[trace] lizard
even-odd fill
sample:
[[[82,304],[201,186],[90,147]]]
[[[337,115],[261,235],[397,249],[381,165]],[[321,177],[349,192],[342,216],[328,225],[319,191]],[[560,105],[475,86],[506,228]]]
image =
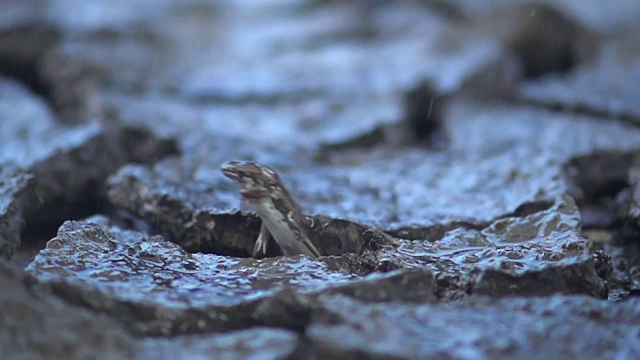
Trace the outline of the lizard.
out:
[[[320,253],[310,240],[305,230],[302,211],[299,206],[293,199],[287,190],[276,171],[269,167],[255,162],[232,160],[221,164],[222,173],[239,185],[242,199],[255,207],[257,214],[261,219],[261,227],[253,251],[253,257],[265,256],[269,241],[272,237],[282,250],[285,256],[300,254],[313,258],[319,257]]]

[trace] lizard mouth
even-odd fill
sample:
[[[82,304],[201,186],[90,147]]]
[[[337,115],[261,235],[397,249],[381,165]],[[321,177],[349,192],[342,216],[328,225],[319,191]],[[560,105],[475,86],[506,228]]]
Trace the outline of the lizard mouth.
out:
[[[223,175],[224,175],[228,178],[235,180],[239,179],[239,178],[238,174],[237,174],[231,170],[223,168],[221,171],[222,171]]]
[[[248,201],[263,199],[269,197],[269,195],[267,191],[263,189],[251,189],[249,190],[243,190],[241,191],[241,195],[243,200]]]

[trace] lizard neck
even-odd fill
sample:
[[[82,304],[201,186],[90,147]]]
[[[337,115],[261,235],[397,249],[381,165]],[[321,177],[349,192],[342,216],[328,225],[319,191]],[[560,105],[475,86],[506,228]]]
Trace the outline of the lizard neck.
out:
[[[273,189],[272,193],[270,197],[274,207],[277,211],[285,216],[289,220],[291,220],[298,224],[301,224],[303,215],[300,207],[293,199],[285,188],[281,186],[277,189]]]

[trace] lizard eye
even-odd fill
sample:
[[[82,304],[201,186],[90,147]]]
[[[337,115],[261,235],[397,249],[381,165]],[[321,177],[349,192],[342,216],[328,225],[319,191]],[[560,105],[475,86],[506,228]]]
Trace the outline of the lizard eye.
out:
[[[264,167],[263,170],[264,173],[270,177],[274,178],[275,177],[277,176],[276,172],[272,169],[267,167]]]

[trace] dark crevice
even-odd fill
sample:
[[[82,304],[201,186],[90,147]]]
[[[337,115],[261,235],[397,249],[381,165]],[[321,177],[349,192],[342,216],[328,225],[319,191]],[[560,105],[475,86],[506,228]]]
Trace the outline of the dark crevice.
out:
[[[0,74],[17,80],[27,86],[30,90],[48,100],[50,98],[51,90],[50,84],[42,78],[41,69],[42,62],[45,57],[47,52],[55,45],[59,36],[58,32],[54,29],[41,23],[31,25],[27,25],[3,31],[0,31]]]
[[[518,217],[524,217],[540,212],[545,211],[549,209],[554,205],[554,201],[535,201],[533,202],[529,202],[522,204],[515,210],[510,214],[502,216],[499,218]]]
[[[630,202],[629,186],[629,172],[636,158],[636,154],[615,152],[600,152],[571,159],[564,167],[563,171],[570,188],[570,195],[574,197],[581,212],[584,228],[616,229],[620,230],[624,226]]]
[[[349,138],[334,142],[322,143],[316,155],[317,160],[330,162],[332,153],[339,153],[349,150],[365,150],[383,144],[401,147],[408,147],[412,146],[429,148],[435,150],[442,150],[448,145],[449,139],[443,124],[444,114],[449,103],[450,97],[440,93],[434,89],[434,85],[428,79],[419,82],[405,92],[403,102],[403,114],[396,124],[382,124]]]
[[[437,224],[425,227],[419,226],[412,226],[383,231],[387,234],[393,237],[408,240],[423,240],[436,241],[443,238],[446,234],[448,232],[455,229],[462,228],[477,230],[480,230],[488,225],[488,223],[474,224],[466,222],[454,222],[447,224]]]
[[[528,3],[497,7],[481,15],[465,14],[451,6],[446,6],[444,14],[450,14],[455,16],[445,16],[453,21],[455,26],[470,26],[476,30],[494,37],[505,45],[518,59],[525,79],[535,79],[551,74],[563,74],[568,73],[578,66],[593,60],[599,48],[599,40],[597,35],[586,26],[562,11],[556,6],[538,3]]]
[[[223,214],[200,213],[197,220],[198,226],[186,226],[184,217],[163,213],[156,224],[150,224],[156,232],[161,232],[166,239],[180,245],[185,251],[193,253],[206,253],[234,257],[253,257],[253,248],[259,234],[261,220],[257,215],[237,213]],[[321,255],[328,256],[339,256],[350,254],[363,256],[368,252],[378,250],[382,247],[392,242],[386,233],[373,228],[350,221],[341,219],[336,219],[321,215],[304,217],[306,233],[312,243],[321,251]],[[283,252],[273,238],[268,243],[266,257],[282,256]],[[179,214],[191,213],[193,209],[176,209]],[[185,220],[191,223],[192,215],[187,215],[190,220]],[[366,266],[364,259],[361,266]]]
[[[15,57],[11,57],[0,57],[0,73],[6,77],[15,79],[24,84],[34,93],[41,96],[46,99],[50,97],[51,90],[50,86],[39,77],[38,72],[39,65],[37,61],[29,60],[22,60]]]
[[[595,57],[599,45],[597,36],[590,29],[552,5],[534,4],[521,4],[499,10],[484,20],[488,23],[481,26],[488,27],[490,33],[495,33],[503,40],[506,45],[520,60],[525,78],[530,79],[537,78],[550,74],[561,74],[571,72],[578,64],[590,61]]]
[[[184,209],[180,207],[184,204],[172,204],[164,203],[162,207],[162,211],[156,215],[144,216],[140,220],[149,222],[154,232],[162,234],[168,240],[180,246],[186,251],[192,253],[201,253],[244,258],[252,257],[252,250],[259,233],[260,221],[257,216],[247,216],[239,214],[214,214],[206,212],[197,213],[191,209]],[[280,248],[271,239],[267,253],[267,257],[282,255]],[[153,217],[157,218],[156,222],[149,221]]]
[[[590,239],[591,250],[598,275],[608,282],[609,290],[609,300],[614,301],[624,300],[640,289],[640,274],[638,270],[638,239],[640,239],[640,229],[629,214],[633,201],[632,182],[630,178],[639,154],[616,152],[600,152],[571,159],[564,167],[564,173],[571,188],[571,192],[580,210],[585,234]]]
[[[640,295],[640,246],[637,241],[640,237],[636,237],[636,242],[627,244],[623,246],[612,244],[596,244],[594,247],[594,257],[601,253],[605,253],[608,257],[606,265],[604,269],[607,281],[610,289],[609,300],[614,301],[624,300],[632,296],[636,296]]]
[[[31,204],[24,215],[24,225],[21,232],[21,243],[15,256],[11,259],[13,263],[26,265],[40,249],[44,248],[47,241],[56,236],[58,228],[67,220],[79,220],[98,214],[103,214],[119,219],[119,210],[113,207],[107,196],[106,187],[106,178],[128,162],[152,163],[178,152],[175,139],[158,139],[147,130],[124,127],[111,128],[94,137],[86,139],[86,143],[80,147],[58,150],[45,160],[34,164],[27,171],[34,173],[35,186],[32,191],[38,199]]]
[[[63,199],[58,199],[38,209],[36,213],[29,215],[22,234],[25,241],[30,239],[51,238],[55,235],[59,226],[63,221],[68,220],[80,219],[98,213],[105,213],[106,198],[98,195],[97,184],[93,182],[86,187],[86,188],[78,198],[77,201],[67,202]]]
[[[92,95],[100,82],[99,74],[87,64],[79,63],[77,59],[62,56],[56,48],[60,37],[59,30],[42,21],[37,21],[33,24],[29,24],[0,32],[0,75],[13,79],[23,84],[34,93],[46,101],[59,122],[70,124],[86,123],[93,120],[96,110]]]
[[[25,224],[21,233],[21,244],[16,253],[10,260],[16,264],[26,266],[40,250],[44,248],[49,240],[56,236],[58,229],[62,223],[68,220],[76,220],[83,219],[96,214],[111,214],[116,212],[104,195],[104,192],[99,190],[99,185],[93,180],[82,190],[78,197],[71,201],[60,198],[54,200],[38,208],[33,212],[25,216]]]

